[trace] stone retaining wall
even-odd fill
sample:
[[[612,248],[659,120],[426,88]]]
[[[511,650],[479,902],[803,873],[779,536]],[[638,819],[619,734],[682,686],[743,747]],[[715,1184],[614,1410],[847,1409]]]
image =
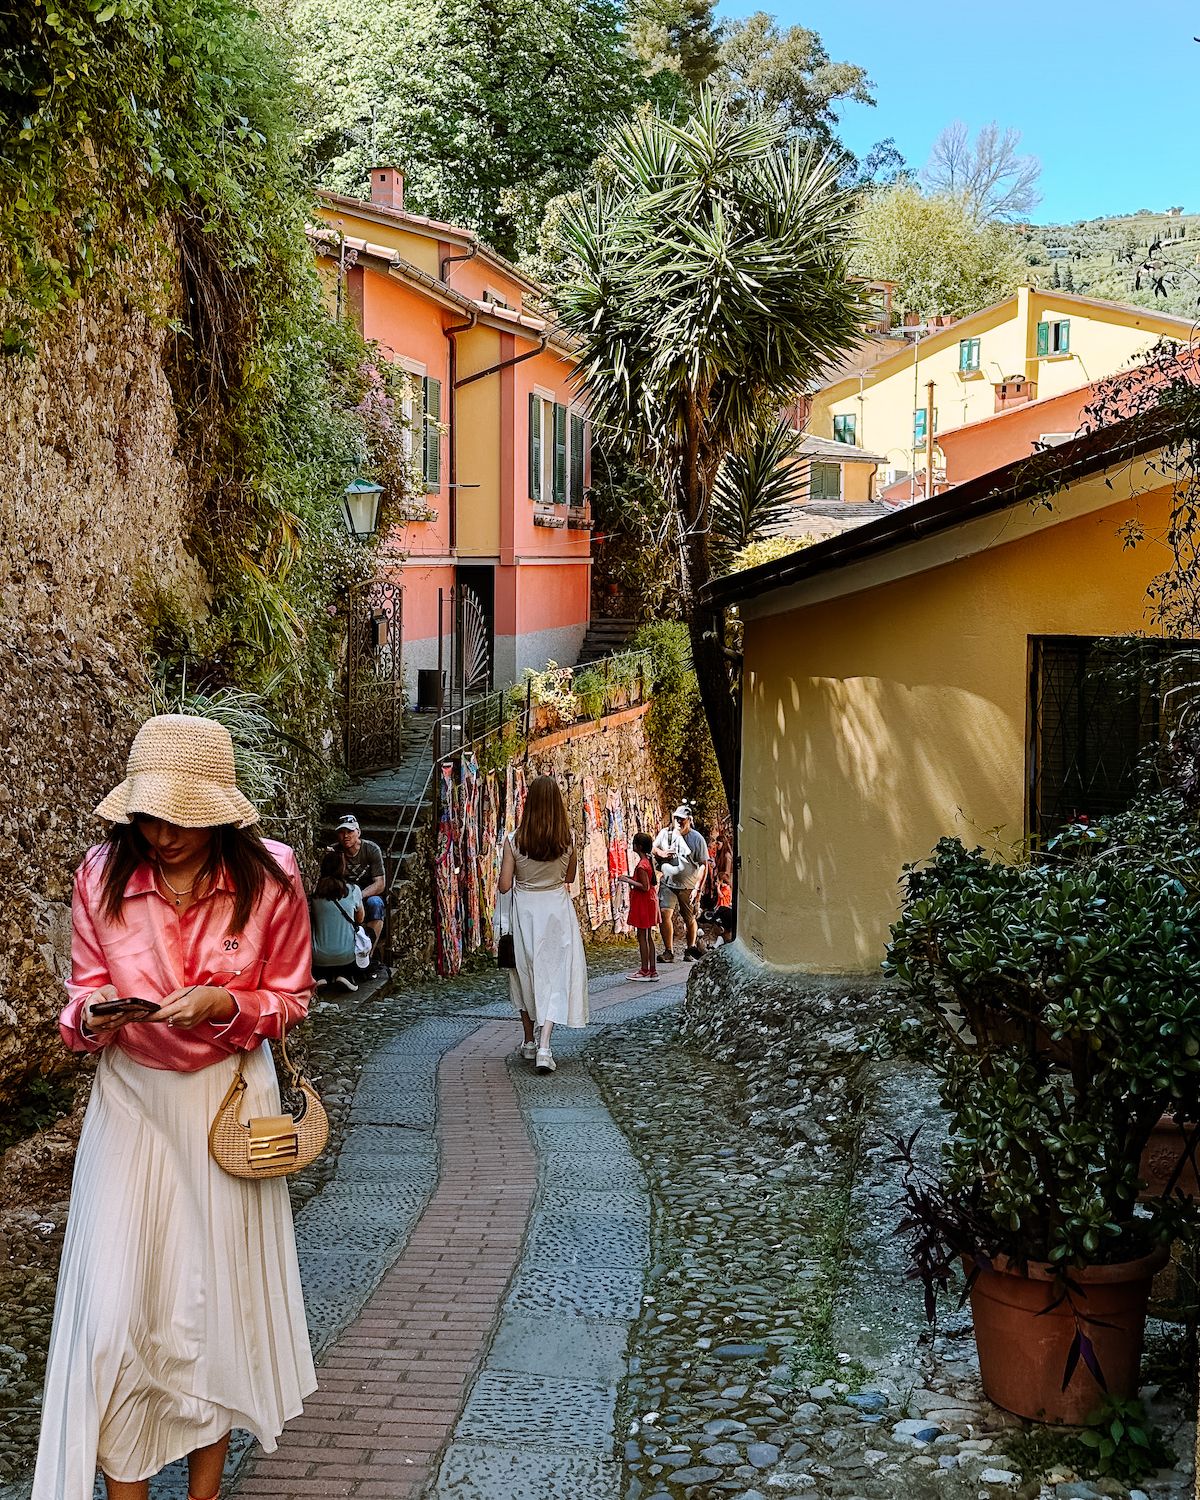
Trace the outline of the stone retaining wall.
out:
[[[663,791],[655,774],[644,727],[650,703],[643,703],[600,719],[543,735],[530,742],[525,770],[527,780],[539,775],[553,775],[564,790],[577,847],[581,848],[584,834],[583,798],[585,780],[591,778],[603,806],[611,789],[633,796],[639,806],[649,801],[659,820],[648,832],[657,833],[666,808]],[[581,885],[575,904],[584,933],[593,941],[615,936],[611,921],[593,929]],[[632,824],[625,829],[629,839],[639,828]],[[619,936],[629,938],[625,930]]]
[[[0,635],[5,643],[0,685],[0,986],[0,1102],[10,1097],[25,1075],[68,1065],[54,1024],[69,953],[71,871],[102,829],[90,811],[109,786],[121,777],[128,744],[147,708],[147,642],[135,606],[141,592],[153,585],[203,609],[206,580],[187,550],[189,490],[176,450],[175,410],[163,363],[165,327],[138,307],[78,302],[49,331],[32,358],[0,360]]]

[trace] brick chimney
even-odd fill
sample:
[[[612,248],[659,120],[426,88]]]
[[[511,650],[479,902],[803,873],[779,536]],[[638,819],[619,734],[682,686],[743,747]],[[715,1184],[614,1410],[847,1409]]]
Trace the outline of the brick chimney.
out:
[[[372,204],[386,208],[400,210],[404,209],[404,174],[400,169],[388,166],[376,166],[371,169],[370,176],[371,200]]]

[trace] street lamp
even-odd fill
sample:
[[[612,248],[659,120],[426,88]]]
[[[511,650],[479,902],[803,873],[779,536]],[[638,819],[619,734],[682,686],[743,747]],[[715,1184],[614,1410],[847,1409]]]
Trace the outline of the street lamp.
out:
[[[343,491],[343,511],[348,530],[356,540],[365,541],[377,531],[384,487],[356,477]]]

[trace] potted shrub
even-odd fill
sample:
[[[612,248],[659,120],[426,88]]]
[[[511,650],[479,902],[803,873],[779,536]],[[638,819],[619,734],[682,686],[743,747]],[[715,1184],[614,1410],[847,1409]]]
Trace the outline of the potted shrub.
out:
[[[961,1266],[967,1277],[985,1392],[1000,1405],[1030,1419],[1084,1423],[1106,1392],[1117,1398],[1135,1395],[1149,1287],[1173,1234],[1196,1221],[1196,1204],[1160,1198],[1139,1202],[1141,1159],[1160,1117],[1169,1111],[1194,1119],[1200,1076],[1200,902],[1167,861],[1102,829],[1089,829],[1059,843],[1051,854],[1009,866],[947,838],[926,865],[905,869],[903,914],[894,927],[885,967],[912,1000],[914,1014],[897,1027],[901,1046],[934,1069],[950,1132],[933,1166],[918,1163],[915,1139],[900,1144],[906,1171],[906,1232],[930,1314]]]

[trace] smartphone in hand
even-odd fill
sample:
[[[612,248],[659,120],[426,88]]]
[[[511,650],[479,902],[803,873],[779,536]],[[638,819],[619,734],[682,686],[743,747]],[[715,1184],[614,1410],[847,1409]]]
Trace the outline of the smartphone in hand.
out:
[[[159,1004],[139,997],[126,997],[96,1003],[90,1007],[91,1014],[96,1017],[101,1017],[127,1014],[134,1015],[149,1015],[159,1010]]]

